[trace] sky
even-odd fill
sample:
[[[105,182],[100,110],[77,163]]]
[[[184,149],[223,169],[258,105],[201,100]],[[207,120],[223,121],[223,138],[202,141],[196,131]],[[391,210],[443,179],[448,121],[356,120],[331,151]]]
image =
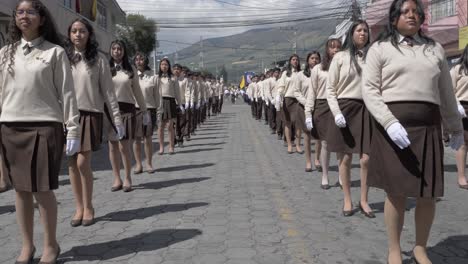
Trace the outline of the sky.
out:
[[[187,43],[195,43],[199,41],[201,36],[205,39],[215,37],[221,37],[240,33],[260,26],[250,27],[246,26],[215,28],[164,28],[168,26],[180,25],[182,23],[211,23],[211,22],[232,24],[234,21],[238,26],[238,22],[245,21],[250,21],[254,19],[283,19],[298,18],[307,16],[310,13],[303,10],[317,10],[322,7],[333,5],[337,5],[350,0],[232,0],[117,0],[122,9],[127,13],[138,13],[154,19],[161,24],[161,28],[157,38],[161,40],[173,41]],[[159,50],[165,54],[170,53],[188,46],[183,44],[177,44],[161,41]]]

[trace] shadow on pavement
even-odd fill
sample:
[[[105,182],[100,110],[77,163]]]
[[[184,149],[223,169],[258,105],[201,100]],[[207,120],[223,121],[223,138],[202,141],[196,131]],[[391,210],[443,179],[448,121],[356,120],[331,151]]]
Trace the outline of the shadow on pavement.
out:
[[[219,143],[214,143],[198,144],[187,144],[186,147],[193,147],[208,146],[212,146],[223,145],[227,143],[225,142],[217,142]]]
[[[59,263],[83,261],[109,260],[138,252],[153,251],[187,240],[191,239],[202,234],[202,231],[198,229],[163,229],[140,234],[132,237],[106,242],[73,247],[68,251],[63,253],[59,259]]]
[[[447,172],[456,172],[458,171],[456,165],[457,164],[444,164],[444,171]]]
[[[175,153],[179,153],[182,154],[185,153],[195,153],[208,151],[219,150],[224,149],[222,148],[203,148],[205,149],[201,149],[185,150],[180,150]]]
[[[206,180],[211,179],[211,177],[198,177],[200,178],[196,178],[178,179],[165,181],[153,182],[144,183],[134,186],[134,189],[151,189],[155,190],[163,188],[169,187],[180,184],[189,183],[193,183],[200,182]]]
[[[8,213],[11,213],[15,212],[15,206],[13,205],[8,205],[4,206],[0,206],[0,215]]]
[[[433,263],[456,264],[467,263],[468,255],[467,245],[468,243],[468,235],[460,235],[458,236],[451,236],[433,246],[428,248],[428,253],[429,257]],[[406,259],[402,264],[412,264],[414,263],[411,259]],[[412,251],[410,250],[403,253],[406,257],[411,257]]]
[[[198,140],[206,140],[217,139],[228,138],[228,136],[220,136],[218,137],[196,137],[191,139],[191,141]]]
[[[103,221],[107,221],[124,222],[133,220],[137,219],[139,220],[154,216],[160,214],[170,212],[175,212],[187,210],[193,208],[205,206],[209,205],[209,203],[204,203],[198,202],[200,203],[175,204],[171,204],[154,206],[150,207],[127,210],[122,211],[112,212],[100,217],[95,218],[96,222]]]
[[[160,168],[155,171],[157,172],[169,172],[185,170],[200,168],[204,168],[209,167],[215,165],[214,163],[206,163],[202,164],[184,165],[175,166],[171,167]]]

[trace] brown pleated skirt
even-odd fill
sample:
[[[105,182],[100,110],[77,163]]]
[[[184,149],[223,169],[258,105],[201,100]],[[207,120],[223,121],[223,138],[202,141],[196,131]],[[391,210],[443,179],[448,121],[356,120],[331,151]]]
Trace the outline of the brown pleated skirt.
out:
[[[303,105],[298,102],[296,106],[296,112],[295,125],[297,129],[301,129],[304,133],[310,133],[310,132],[307,128],[306,124],[305,123],[305,109]]]
[[[81,141],[81,145],[80,152],[95,151],[99,150],[102,142],[103,132],[103,113],[85,111],[81,110],[80,111]]]
[[[462,120],[464,131],[464,141],[467,142],[468,142],[468,118],[463,118]],[[460,101],[461,104],[464,108],[467,115],[468,117],[468,102],[466,101]]]
[[[136,123],[136,108],[134,104],[122,102],[118,102],[119,106],[120,113],[122,118],[123,125],[125,129],[125,137],[121,140],[127,140],[132,139],[132,141],[135,137]]]
[[[370,151],[371,133],[372,125],[370,116],[362,100],[354,99],[338,99],[340,109],[346,120],[347,126],[344,128],[339,128],[335,123],[333,116],[330,117],[328,127],[326,139],[328,145],[328,149],[330,152],[345,153],[357,153],[361,154],[364,153],[368,154]]]
[[[151,123],[147,125],[143,125],[143,112],[138,108],[137,107],[136,122],[136,126],[135,137],[138,138],[152,136],[153,133],[155,128],[156,118],[156,109],[152,108],[154,109],[149,108],[148,110],[150,113],[151,119]]]
[[[422,102],[399,102],[387,104],[390,110],[406,130],[411,144],[409,147],[402,150],[393,143],[382,126],[374,121],[374,133],[372,139],[372,148],[369,162],[368,185],[385,190],[388,194],[410,197],[441,197],[444,193],[444,179],[443,162],[444,150],[442,140],[440,111],[438,106],[434,104]]]
[[[61,161],[65,140],[63,124],[56,122],[13,122],[9,123],[1,123],[0,128],[2,137],[3,161],[9,178],[16,191],[35,192],[43,192],[58,189],[58,178],[61,165]]]
[[[288,126],[293,125],[296,119],[297,105],[298,102],[296,98],[289,97],[285,97],[283,103],[283,107],[281,108],[283,121],[285,126]]]
[[[327,133],[329,124],[332,117],[328,103],[326,99],[317,99],[315,102],[314,110],[312,114],[313,118],[313,122],[312,137],[317,140],[325,140]]]
[[[175,98],[169,97],[163,97],[161,111],[161,117],[160,115],[161,121],[166,121],[172,119],[176,119],[177,117],[177,107],[176,103]]]

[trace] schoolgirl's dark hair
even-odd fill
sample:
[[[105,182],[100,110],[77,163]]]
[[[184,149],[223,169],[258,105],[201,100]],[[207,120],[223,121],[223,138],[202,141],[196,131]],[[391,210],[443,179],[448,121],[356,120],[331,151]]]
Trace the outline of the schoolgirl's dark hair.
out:
[[[325,46],[325,55],[321,63],[322,70],[324,71],[328,71],[329,69],[329,67],[333,57],[330,55],[329,50],[331,48],[335,45],[339,45],[341,48],[341,40],[334,38],[332,38],[328,40]]]
[[[163,72],[162,73],[161,66],[162,62],[164,62],[164,61],[168,63],[169,67],[168,68],[168,73],[167,71],[168,78],[172,78],[173,75],[171,65],[169,59],[165,58],[164,58],[160,61],[159,65],[159,69],[158,74],[160,76],[162,76]],[[203,76],[202,76],[203,78],[205,77]]]
[[[461,57],[459,62],[458,63],[460,66],[459,70],[459,74],[465,73],[463,74],[468,75],[468,44],[467,44],[464,49]]]
[[[149,71],[152,69],[149,66],[149,60],[148,56],[144,53],[139,51],[137,51],[134,57],[133,61],[133,65],[134,65],[136,69],[137,67],[135,63],[136,58],[138,57],[142,57],[144,61],[145,68],[144,69],[145,71]]]
[[[358,63],[356,59],[356,54],[358,50],[354,42],[354,41],[353,37],[355,29],[360,25],[365,25],[369,33],[368,39],[363,49],[362,48],[363,56],[363,60],[365,60],[366,59],[367,51],[369,47],[370,41],[370,35],[368,23],[363,20],[359,19],[355,21],[354,21],[347,33],[345,42],[344,42],[343,46],[343,50],[347,50],[350,54],[350,64],[354,66],[358,74],[360,75],[362,70]]]
[[[317,55],[320,61],[321,61],[321,56],[319,52],[317,51],[313,51],[307,55],[306,64],[305,68],[303,72],[306,77],[310,77],[311,73],[311,69],[308,62],[311,56],[313,55]]]
[[[75,50],[74,45],[71,40],[70,37],[71,30],[74,23],[79,22],[83,24],[86,28],[89,33],[88,41],[87,42],[83,60],[88,65],[86,66],[91,67],[95,65],[98,59],[98,49],[99,45],[96,39],[95,33],[93,28],[91,24],[87,20],[83,18],[78,18],[73,20],[71,24],[69,25],[68,30],[68,35],[65,41],[65,48],[66,52],[72,66],[74,63],[72,59],[75,54]]]
[[[59,34],[55,23],[49,11],[43,3],[39,0],[19,0],[16,5],[12,15],[9,25],[7,41],[7,47],[3,57],[1,61],[0,65],[5,65],[9,59],[8,66],[8,72],[14,76],[14,71],[13,67],[15,62],[14,54],[15,54],[20,42],[22,36],[22,32],[16,25],[16,11],[20,4],[24,2],[29,2],[43,20],[43,24],[39,28],[39,32],[41,36],[45,40],[49,42],[63,47],[63,41]]]
[[[416,5],[416,10],[418,15],[420,19],[420,24],[422,25],[426,18],[424,10],[424,6],[420,0],[394,0],[391,5],[389,11],[389,17],[386,29],[382,34],[381,33],[375,42],[379,42],[390,40],[391,44],[399,51],[402,52],[399,48],[399,33],[394,23],[397,22],[401,15],[401,9],[404,3],[408,1],[413,1]],[[418,32],[420,38],[426,41],[431,46],[435,45],[435,41],[431,38],[427,37],[423,32],[421,27]]]
[[[125,73],[129,76],[129,79],[132,79],[134,76],[134,72],[131,64],[130,63],[127,52],[127,49],[124,41],[120,40],[115,40],[111,42],[110,49],[110,54],[112,54],[112,48],[114,45],[118,45],[123,49],[122,68]],[[117,72],[115,68],[115,62],[113,57],[111,56],[110,60],[109,60],[111,71],[112,76],[116,76]]]
[[[294,54],[289,58],[288,63],[286,70],[287,72],[287,76],[290,77],[292,73],[292,66],[291,62],[294,57],[296,57],[298,61],[298,65],[296,70],[297,72],[301,71],[300,58],[297,54]]]

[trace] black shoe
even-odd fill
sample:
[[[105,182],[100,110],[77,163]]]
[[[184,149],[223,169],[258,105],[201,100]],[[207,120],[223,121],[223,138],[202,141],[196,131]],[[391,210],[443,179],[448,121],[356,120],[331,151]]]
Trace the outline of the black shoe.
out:
[[[179,141],[178,143],[178,147],[183,147],[183,141]]]
[[[6,192],[12,189],[11,185],[8,185],[0,188],[0,193]]]
[[[328,184],[321,184],[321,189],[326,190],[330,189],[330,185]]]
[[[349,217],[354,215],[354,211],[352,210],[347,211],[343,210],[343,216],[345,217]]]
[[[40,261],[39,264],[56,264],[61,252],[61,249],[59,245],[57,254],[54,260],[50,262],[46,262]]]
[[[306,167],[305,172],[312,172],[313,171],[312,168],[307,168]]]
[[[32,264],[34,259],[35,251],[36,253],[36,248],[34,247],[32,251],[30,256],[27,261],[15,261],[15,264]]]
[[[111,192],[115,192],[121,190],[122,190],[122,185],[117,185],[119,186],[111,187]]]
[[[123,192],[129,192],[133,191],[132,187],[130,186],[124,186],[123,188]]]
[[[282,140],[282,135],[280,135],[278,134],[277,138],[278,140]]]
[[[73,220],[73,218],[70,223],[71,227],[77,227],[81,225],[82,225],[82,219]]]
[[[318,172],[323,172],[323,169],[321,165],[317,165],[315,166]]]
[[[374,213],[372,211],[368,212],[365,211],[362,207],[360,201],[359,203],[359,208],[362,214],[363,214],[367,217],[370,218],[374,218],[376,217]]]

